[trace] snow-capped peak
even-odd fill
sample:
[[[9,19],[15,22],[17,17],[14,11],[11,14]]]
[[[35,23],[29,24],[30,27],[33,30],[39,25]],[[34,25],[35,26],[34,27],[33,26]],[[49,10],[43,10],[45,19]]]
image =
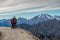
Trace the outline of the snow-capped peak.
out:
[[[41,14],[41,18],[42,18],[46,19],[45,18],[49,19],[53,19],[53,16],[52,16],[48,14]]]
[[[60,16],[55,15],[54,18],[57,18],[55,19],[60,20]]]
[[[49,19],[51,20],[55,18],[54,17],[48,14],[40,14],[42,15],[38,15],[32,18],[32,20],[42,20],[40,19],[44,20]]]

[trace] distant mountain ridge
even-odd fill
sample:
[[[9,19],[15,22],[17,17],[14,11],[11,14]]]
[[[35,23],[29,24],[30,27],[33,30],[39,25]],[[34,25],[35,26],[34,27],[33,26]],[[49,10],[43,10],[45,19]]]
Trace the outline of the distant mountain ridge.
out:
[[[18,18],[17,21],[17,25],[22,24],[26,24],[30,25],[37,24],[37,23],[49,20],[53,20],[55,18],[58,20],[60,20],[60,16],[55,16],[57,15],[52,16],[48,14],[40,14],[42,15],[38,15],[28,20],[24,18]],[[0,20],[0,26],[11,26],[10,21],[10,19],[5,20],[7,19],[2,19],[4,20]]]
[[[49,20],[53,20],[54,18],[54,17],[48,14],[40,14],[42,15],[38,15],[34,17],[29,21],[32,22],[33,25],[34,23],[37,24],[37,23]]]

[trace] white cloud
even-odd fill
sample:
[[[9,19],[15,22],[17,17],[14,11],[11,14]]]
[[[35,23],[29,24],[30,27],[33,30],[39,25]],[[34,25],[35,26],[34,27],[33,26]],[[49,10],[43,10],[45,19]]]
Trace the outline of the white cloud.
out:
[[[48,10],[53,10],[60,9],[60,0],[0,0],[0,16],[5,16],[9,15],[7,16],[12,15],[14,15],[27,12],[36,12]],[[21,10],[17,12],[16,10]],[[30,10],[30,8],[31,8],[31,9]],[[22,9],[23,9],[23,10],[22,11]],[[12,16],[10,16],[10,17],[11,17]]]
[[[2,11],[1,13],[3,14],[1,14],[0,15],[14,15],[21,13],[30,12],[39,12],[47,10],[55,10],[60,9],[60,7],[56,7],[54,8],[50,7],[47,7],[43,8],[39,8],[37,9],[25,10],[20,11],[16,12],[18,11],[10,12],[6,12],[5,14],[5,11],[4,14],[3,13]]]
[[[43,8],[47,7],[51,7],[51,5],[54,9],[57,5],[58,6],[60,7],[60,0],[0,0],[0,12],[2,12],[7,11],[5,12],[10,11],[16,10],[29,8],[35,7],[46,6]]]

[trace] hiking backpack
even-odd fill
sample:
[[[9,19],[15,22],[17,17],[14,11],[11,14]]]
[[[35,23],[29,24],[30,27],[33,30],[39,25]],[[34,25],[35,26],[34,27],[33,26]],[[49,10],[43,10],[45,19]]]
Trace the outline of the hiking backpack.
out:
[[[15,23],[14,19],[11,19],[11,24],[14,24]]]

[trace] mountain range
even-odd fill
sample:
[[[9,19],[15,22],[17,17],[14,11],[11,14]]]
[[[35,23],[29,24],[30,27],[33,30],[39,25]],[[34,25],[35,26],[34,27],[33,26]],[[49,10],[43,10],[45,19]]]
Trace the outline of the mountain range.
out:
[[[49,34],[47,35],[51,34],[50,33],[54,35],[57,35],[55,34],[60,33],[60,20],[52,19],[54,20],[49,20],[44,22],[40,22],[36,24],[32,25],[32,27],[30,29],[31,32],[36,35],[38,34],[42,34],[41,33],[45,35]]]
[[[54,35],[60,34],[60,16],[54,15],[54,16],[47,14],[40,14],[42,15],[38,15],[28,20],[24,18],[18,18],[17,21],[17,26],[24,29],[29,31],[35,35],[36,37],[40,37],[41,34],[46,35],[51,35],[49,34],[56,36]],[[10,21],[10,19],[5,20],[7,19],[2,19],[4,20],[0,20],[0,26],[11,26]]]
[[[28,19],[22,18],[18,18],[17,21],[17,25],[22,24],[26,24],[30,25],[37,24],[37,23],[49,20],[53,20],[55,18],[58,20],[60,20],[60,16],[55,16],[57,15],[53,16],[52,16],[48,14],[40,14],[42,15],[38,15],[32,18],[27,20]],[[0,20],[0,26],[11,26],[10,21],[10,19],[2,19],[4,20]]]

